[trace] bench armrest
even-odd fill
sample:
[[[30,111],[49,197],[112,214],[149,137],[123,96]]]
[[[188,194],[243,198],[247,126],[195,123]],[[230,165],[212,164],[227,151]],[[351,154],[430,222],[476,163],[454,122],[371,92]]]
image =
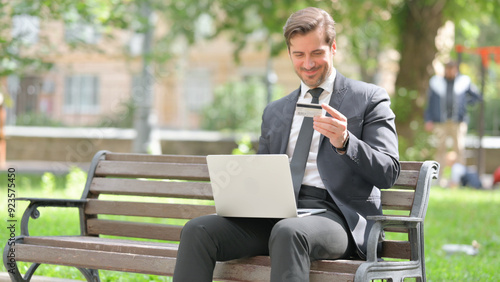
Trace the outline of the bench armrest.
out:
[[[409,228],[416,228],[419,223],[423,223],[424,219],[416,217],[392,216],[367,216],[367,219],[375,221],[375,222],[370,231],[367,244],[367,261],[374,262],[378,260],[377,252],[377,248],[383,233],[384,228],[388,226],[394,227]]]
[[[40,212],[38,211],[38,207],[76,207],[80,209],[84,207],[88,200],[74,199],[57,199],[35,198],[16,198],[16,201],[31,201],[23,214],[21,222],[21,236],[29,236],[28,224],[30,217],[36,219],[40,216]]]
[[[416,217],[396,216],[367,216],[367,220],[372,220],[376,222],[382,222],[384,226],[396,226],[412,228],[416,223],[423,222],[424,220],[425,219]]]

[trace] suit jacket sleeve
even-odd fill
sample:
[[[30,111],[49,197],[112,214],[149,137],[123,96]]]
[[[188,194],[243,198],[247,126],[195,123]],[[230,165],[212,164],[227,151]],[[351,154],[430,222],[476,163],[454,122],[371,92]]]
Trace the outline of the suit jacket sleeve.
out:
[[[347,151],[342,157],[343,161],[358,175],[362,177],[366,182],[371,183],[379,188],[391,188],[399,176],[400,167],[398,149],[398,141],[395,124],[395,116],[390,107],[390,98],[386,91],[382,88],[372,85],[364,84],[362,89],[353,84],[354,95],[347,95],[341,107],[341,113],[344,105],[350,108],[355,115],[348,118],[348,129],[350,133],[350,139]],[[356,109],[356,105],[367,105],[361,110]],[[367,100],[360,102],[359,98]],[[363,92],[363,96],[358,94]]]

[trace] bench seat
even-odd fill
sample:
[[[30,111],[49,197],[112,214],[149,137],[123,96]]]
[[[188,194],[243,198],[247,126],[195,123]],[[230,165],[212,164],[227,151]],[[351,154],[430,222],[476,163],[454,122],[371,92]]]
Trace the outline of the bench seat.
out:
[[[43,261],[48,264],[71,266],[82,268],[100,269],[170,276],[173,272],[178,244],[171,243],[138,241],[110,238],[104,238],[85,236],[31,236],[22,239],[16,250],[16,256],[20,261],[31,262]],[[254,276],[246,275],[246,279],[266,281],[270,274],[270,259],[266,256],[258,256],[253,258],[240,259],[228,262],[219,262],[216,267],[214,278],[228,280],[241,278],[241,273],[254,272]],[[363,261],[357,260],[338,260],[336,261],[321,261],[313,262],[311,268],[311,281],[323,281],[323,279],[336,279],[332,281],[353,281],[355,271]]]
[[[122,154],[100,151],[93,159],[82,197],[77,200],[53,199],[27,199],[30,203],[23,216],[21,224],[21,235],[15,238],[15,260],[34,263],[24,275],[20,275],[17,265],[8,264],[11,245],[4,248],[4,262],[12,281],[29,281],[39,264],[51,264],[77,267],[89,281],[99,281],[99,270],[109,270],[171,276],[174,270],[179,238],[183,223],[192,218],[215,212],[205,157],[201,156],[157,156],[137,154]],[[398,281],[406,277],[416,277],[420,281],[425,281],[425,267],[423,241],[423,227],[431,179],[437,176],[438,163],[429,162],[402,162],[401,176],[394,187],[382,190],[382,202],[384,215],[370,218],[376,222],[369,236],[367,260],[324,260],[312,262],[311,266],[310,281],[364,281],[380,278],[391,278]],[[38,218],[42,207],[76,208],[79,212],[81,236],[38,236],[29,234],[28,221]],[[217,263],[214,273],[214,279],[224,281],[268,281],[270,276],[270,259],[266,255]],[[392,240],[387,239],[382,242],[382,253],[377,253],[377,244],[382,232],[403,234],[404,239]],[[391,259],[382,262],[379,257]]]

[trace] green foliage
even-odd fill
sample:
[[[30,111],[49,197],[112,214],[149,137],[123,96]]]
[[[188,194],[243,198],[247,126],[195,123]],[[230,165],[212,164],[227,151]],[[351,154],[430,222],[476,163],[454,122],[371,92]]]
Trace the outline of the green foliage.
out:
[[[485,135],[496,136],[500,136],[500,99],[486,99],[484,106],[484,129]],[[480,113],[480,105],[476,103],[476,105],[468,109],[470,116],[469,129],[468,127],[469,133],[478,134],[479,123]]]
[[[49,172],[45,172],[42,176],[41,181],[41,187],[44,192],[48,194],[49,194],[53,193],[56,187],[56,178],[54,174]]]
[[[405,88],[401,87],[396,92],[391,99],[391,107],[395,114],[398,122],[402,123],[409,122],[413,111],[412,106],[414,105],[414,101],[418,98],[418,92],[414,90],[409,90]]]
[[[215,89],[213,102],[203,110],[202,117],[202,128],[208,130],[226,130],[235,131],[258,132],[260,128],[261,120],[261,116],[266,105],[267,94],[265,84],[259,78],[252,78],[246,81],[230,82],[218,87]]]
[[[13,0],[11,1],[0,1],[0,30],[4,31],[8,31],[13,28],[12,17],[19,15],[28,15],[37,17],[41,20],[56,20],[61,19],[68,23],[79,21],[96,25],[100,25],[105,22],[109,23],[121,9],[117,8],[113,8],[109,1],[101,0],[83,1],[73,1],[69,0],[57,1],[45,0],[41,1],[33,0]],[[37,49],[33,52],[23,52],[24,49],[29,48],[32,43],[26,43],[22,37],[11,37],[6,35],[10,33],[3,33],[0,37],[0,45],[2,52],[0,52],[0,76],[4,76],[29,72],[40,72],[51,68],[53,64],[44,58],[48,50],[52,50],[55,46],[45,37],[39,37],[37,44],[42,47]]]
[[[434,159],[433,158],[435,151],[435,147],[430,142],[430,134],[423,130],[417,130],[415,133],[415,138],[410,142],[403,136],[398,136],[399,148],[399,156],[401,161],[422,161]]]
[[[500,92],[497,90],[500,89],[500,65],[491,60],[484,78],[485,82],[484,91],[484,127],[486,135],[500,136]],[[479,55],[468,54],[464,54],[460,68],[461,72],[471,77],[474,84],[481,90],[481,84],[482,76],[479,67],[481,63]],[[479,123],[480,117],[481,103],[477,103],[468,107],[468,113],[470,118],[469,125],[469,133],[478,134]]]
[[[414,113],[415,109],[412,108],[418,96],[418,92],[413,90],[409,91],[405,88],[399,88],[391,99],[391,107],[396,116],[396,120],[398,124],[406,124],[411,128],[409,128],[413,133],[411,139],[410,139],[403,134],[398,134],[400,160],[405,161],[422,161],[432,159],[434,154],[434,147],[430,143],[430,134],[423,129],[423,116],[416,119]],[[407,128],[403,128],[402,131]]]
[[[237,148],[233,149],[232,154],[234,155],[238,155],[255,154],[256,152],[253,148],[251,137],[247,135],[245,135],[237,142],[238,146]]]
[[[18,116],[16,119],[16,125],[21,126],[40,126],[57,127],[61,127],[65,125],[62,122],[55,120],[43,113],[38,113],[31,112]]]
[[[375,83],[377,74],[379,70],[379,54],[388,48],[393,48],[399,39],[398,34],[398,27],[395,20],[402,10],[403,2],[399,1],[371,1],[358,0],[349,2],[347,6],[345,2],[334,4],[331,9],[327,9],[332,15],[337,24],[338,34],[343,36],[348,42],[349,54],[359,66],[360,77],[353,77],[368,82]]]
[[[134,117],[137,107],[137,106],[133,99],[129,99],[128,101],[123,102],[122,101],[118,107],[118,110],[110,114],[102,116],[98,122],[96,127],[105,127],[128,128],[132,128],[134,121]]]
[[[80,194],[83,190],[83,188],[85,184],[87,176],[87,173],[80,168],[76,166],[72,166],[69,171],[69,172],[66,176],[66,188],[73,190],[80,190]]]

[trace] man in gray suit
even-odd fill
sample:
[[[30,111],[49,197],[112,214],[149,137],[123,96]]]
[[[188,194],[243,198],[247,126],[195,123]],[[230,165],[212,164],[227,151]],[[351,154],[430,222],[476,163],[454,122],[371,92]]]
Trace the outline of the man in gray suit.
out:
[[[346,78],[333,68],[333,59],[336,52],[334,21],[328,13],[318,8],[306,8],[291,15],[283,30],[292,64],[301,81],[300,88],[280,99],[269,104],[264,111],[258,154],[287,154],[290,158],[294,181],[298,181],[297,194],[299,208],[326,208],[327,212],[307,217],[280,219],[238,218],[226,218],[215,215],[205,216],[188,221],[182,232],[174,277],[174,281],[211,281],[216,262],[257,255],[271,255],[271,281],[308,281],[310,262],[319,259],[336,259],[354,257],[365,258],[368,233],[374,222],[366,220],[367,215],[381,215],[380,188],[390,188],[399,176],[400,166],[398,159],[397,135],[394,122],[395,116],[390,108],[390,100],[386,91],[380,87]],[[320,103],[325,115],[317,116],[307,126],[306,117],[295,114],[296,103]],[[302,139],[308,139],[304,164],[296,165],[299,153],[304,147]],[[307,127],[315,129],[311,137],[304,138]],[[293,172],[296,167],[300,168],[298,173]]]

